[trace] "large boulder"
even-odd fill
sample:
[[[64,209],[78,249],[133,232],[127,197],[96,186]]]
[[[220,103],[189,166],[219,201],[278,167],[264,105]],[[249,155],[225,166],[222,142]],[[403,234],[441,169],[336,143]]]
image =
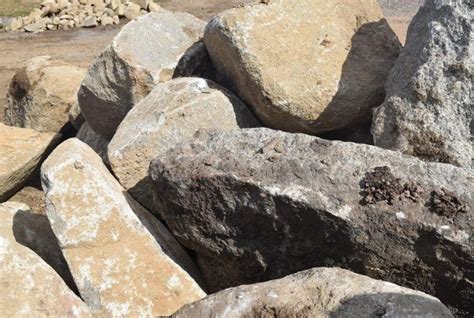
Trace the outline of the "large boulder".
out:
[[[127,24],[111,43],[92,64],[83,82],[78,96],[81,109],[86,119],[94,131],[110,140],[119,124],[131,108],[150,92],[157,83],[171,79],[178,61],[188,48],[202,37],[206,23],[186,13],[162,10],[155,13],[149,14]]]
[[[47,154],[48,150],[57,142],[55,134],[47,133],[40,133],[34,130],[7,126],[0,123],[0,202],[3,202],[16,192],[21,189],[22,186],[35,171],[35,170]]]
[[[212,291],[247,283],[252,283],[280,277],[300,270],[328,265],[341,267],[435,295],[445,303],[464,313],[474,314],[472,308],[474,272],[473,210],[474,177],[472,171],[445,164],[425,163],[416,158],[406,157],[399,153],[365,145],[328,141],[302,134],[292,134],[264,129],[250,129],[226,132],[201,132],[195,140],[176,147],[150,164],[151,177],[155,184],[157,210],[180,242],[196,253],[197,261]]]
[[[202,300],[184,307],[171,317],[178,318],[198,317],[202,318],[279,317],[402,317],[453,317],[449,310],[437,299],[424,293],[405,288],[389,283],[372,279],[340,268],[317,268],[300,272],[281,279],[257,284],[231,288],[209,296]]]
[[[258,122],[247,108],[235,95],[212,82],[197,78],[183,78],[173,80],[160,84],[128,114],[118,129],[108,148],[108,157],[113,173],[134,198],[149,209],[153,210],[153,189],[148,173],[149,165],[151,160],[164,154],[170,149],[182,143],[201,128],[213,128],[225,130],[260,126]]]
[[[90,317],[90,313],[86,305],[68,288],[59,275],[36,254],[28,248],[22,245],[22,242],[17,242],[17,236],[15,223],[18,215],[29,211],[29,207],[21,203],[9,202],[0,204],[0,256],[0,302],[0,314],[5,317]]]
[[[428,160],[454,164],[459,166],[470,167],[473,159],[474,113],[473,95],[474,87],[474,12],[472,0],[451,1],[447,0],[427,0],[409,26],[406,46],[391,73],[387,86],[387,97],[384,104],[375,111],[372,131],[376,146],[399,151]]]
[[[89,147],[77,139],[70,139],[58,146],[42,166],[42,177],[43,187],[46,193],[47,215],[76,283],[81,296],[94,314],[106,316],[146,316],[169,315],[185,304],[201,299],[206,295],[184,268],[194,275],[198,275],[191,259],[161,223],[130,197],[109,172],[98,155]]]
[[[50,56],[41,56],[32,59],[24,63],[14,76],[10,84],[7,96],[7,104],[5,110],[5,123],[12,126],[30,128],[42,132],[58,132],[69,122],[69,118],[68,114],[69,110],[77,105],[77,94],[81,83],[86,73],[86,69],[71,65],[65,62],[51,58]]]
[[[343,128],[352,128],[371,121],[371,110],[382,103],[385,97],[384,84],[397,57],[401,46],[396,36],[387,23],[376,0],[271,0],[261,4],[235,8],[222,13],[212,19],[206,29],[204,41],[221,80],[249,105],[264,124],[272,128],[294,132],[318,134]]]

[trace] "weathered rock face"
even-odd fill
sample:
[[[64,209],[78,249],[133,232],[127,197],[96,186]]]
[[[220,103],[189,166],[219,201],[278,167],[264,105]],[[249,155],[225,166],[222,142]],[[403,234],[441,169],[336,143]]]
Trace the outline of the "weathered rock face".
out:
[[[272,128],[295,132],[317,134],[358,125],[371,120],[371,109],[381,104],[385,97],[384,84],[402,46],[385,20],[376,0],[272,0],[267,3],[228,10],[213,18],[206,28],[204,42],[221,78],[251,107],[262,122]]]
[[[375,111],[372,131],[376,146],[395,150],[431,161],[436,161],[454,164],[460,166],[470,167],[473,159],[473,146],[472,137],[474,133],[473,114],[474,106],[473,102],[474,50],[474,12],[471,0],[450,1],[446,0],[426,1],[410,25],[406,45],[390,76],[387,86],[387,97],[384,104]]]
[[[41,162],[49,148],[55,144],[55,135],[50,133],[42,133],[29,129],[6,126],[0,123],[0,202],[3,202],[16,192],[27,180]]]
[[[213,128],[225,130],[260,126],[258,122],[247,108],[235,95],[212,82],[197,78],[179,78],[160,84],[130,112],[119,127],[109,146],[108,158],[114,174],[129,193],[142,204],[149,209],[153,209],[153,189],[148,174],[149,165],[151,160],[193,136],[200,128]]]
[[[281,279],[253,285],[242,286],[225,290],[209,296],[202,300],[184,307],[172,316],[176,318],[199,317],[203,318],[220,317],[225,318],[254,317],[378,317],[386,315],[392,317],[453,317],[449,310],[437,299],[423,293],[398,286],[387,282],[379,281],[338,268],[316,268],[294,274]]]
[[[75,284],[66,261],[59,246],[48,219],[45,214],[45,210],[35,211],[27,205],[29,209],[24,209],[16,210],[9,215],[10,218],[8,222],[11,226],[11,230],[15,238],[16,242],[32,250],[57,272],[72,291],[77,292],[77,288]],[[15,201],[16,196],[11,198],[6,205],[11,204],[15,206],[22,204]],[[42,197],[35,199],[44,200],[44,193]]]
[[[265,129],[250,129],[230,132],[202,132],[194,141],[175,148],[151,163],[150,172],[155,185],[157,209],[173,233],[182,244],[196,252],[198,263],[212,291],[247,283],[252,283],[280,277],[301,270],[317,266],[337,266],[436,295],[444,303],[472,316],[473,283],[474,279],[473,226],[473,171],[442,164],[424,162],[398,153],[364,145],[327,141],[306,135],[284,133]]]
[[[89,147],[77,139],[70,139],[58,147],[42,165],[42,182],[46,194],[47,214],[81,295],[94,314],[109,316],[151,316],[171,314],[185,304],[201,299],[205,294],[194,280],[178,263],[196,275],[194,265],[185,252],[163,225],[130,197],[110,174],[97,154]]]
[[[76,138],[77,138],[86,144],[90,147],[101,157],[104,162],[108,162],[107,155],[107,149],[109,141],[94,131],[86,121],[77,133]]]
[[[36,254],[28,248],[22,245],[23,242],[17,242],[16,221],[19,214],[28,213],[29,209],[27,205],[11,202],[0,204],[0,215],[1,219],[0,226],[0,283],[2,287],[0,291],[0,310],[2,315],[6,317],[36,317],[40,316],[51,317],[90,317],[90,313],[86,305],[68,288],[59,275]]]
[[[175,68],[182,55],[191,45],[202,37],[205,23],[187,13],[163,11],[147,15],[127,24],[111,43],[94,62],[82,84],[78,97],[81,109],[86,119],[94,131],[110,140],[119,124],[131,108],[150,92],[157,83],[171,79]]]
[[[27,61],[16,73],[11,81],[7,97],[8,101],[5,110],[5,123],[12,126],[31,128],[41,132],[59,132],[69,121],[68,112],[77,102],[77,94],[81,82],[86,74],[86,70],[66,63],[62,61],[53,59],[49,56],[40,56]]]
[[[215,81],[217,79],[217,75],[216,70],[211,60],[207,50],[203,42],[202,41],[198,41],[189,48],[183,55],[177,65],[175,71],[173,75],[174,78],[183,77],[198,77],[207,79]]]

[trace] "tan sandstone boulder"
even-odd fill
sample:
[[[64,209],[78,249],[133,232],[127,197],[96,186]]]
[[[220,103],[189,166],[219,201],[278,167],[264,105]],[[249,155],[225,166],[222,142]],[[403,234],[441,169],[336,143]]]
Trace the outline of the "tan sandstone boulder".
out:
[[[196,282],[180,265],[197,276],[193,263],[186,253],[163,225],[130,197],[109,172],[97,154],[85,144],[76,139],[69,139],[58,147],[42,165],[42,183],[46,194],[47,214],[54,232],[59,242],[81,295],[94,314],[108,316],[147,316],[170,315],[185,304],[201,299],[205,294]]]
[[[35,170],[35,168],[39,165],[49,149],[49,147],[54,145],[56,141],[55,135],[50,133],[42,133],[29,129],[6,126],[0,123],[0,202],[6,200],[18,190],[19,190]]]
[[[40,56],[27,61],[16,73],[11,81],[7,97],[8,102],[5,111],[5,123],[12,126],[31,128],[41,132],[59,132],[69,121],[68,111],[77,103],[77,94],[81,82],[86,74],[86,70],[82,68],[74,66],[62,61],[53,59],[49,56]]]
[[[316,317],[320,318],[353,317],[409,317],[435,317],[442,318],[453,317],[449,310],[436,298],[421,292],[398,286],[394,284],[374,279],[339,268],[313,268],[276,280],[250,285],[245,285],[228,289],[209,296],[202,300],[185,307],[171,317],[180,318],[196,317],[203,318],[234,318],[247,317],[251,318],[268,317]]]
[[[163,10],[149,14],[127,24],[95,61],[90,68],[83,82],[78,96],[81,109],[87,121],[95,132],[110,140],[119,124],[131,108],[149,93],[157,83],[171,79],[180,58],[191,45],[202,37],[205,26],[205,22],[186,13]]]
[[[36,254],[28,248],[16,241],[17,234],[14,227],[16,217],[20,214],[29,211],[29,207],[20,203],[8,202],[0,205],[0,286],[0,316],[5,317],[90,317],[90,313],[86,305],[68,288],[59,275]]]
[[[384,84],[401,48],[399,41],[385,20],[376,0],[271,0],[261,4],[235,8],[224,12],[212,19],[206,29],[204,41],[220,77],[245,103],[249,105],[264,124],[272,128],[294,132],[317,134],[344,128],[351,128],[371,121],[371,109],[384,101]]]
[[[226,130],[255,127],[259,126],[258,122],[250,111],[235,95],[214,83],[200,78],[179,78],[160,84],[128,114],[119,127],[114,137],[109,144],[108,157],[113,173],[132,196],[148,209],[152,209],[153,193],[151,182],[148,176],[148,170],[151,160],[165,153],[172,148],[193,136],[195,132],[202,128],[210,128]]]

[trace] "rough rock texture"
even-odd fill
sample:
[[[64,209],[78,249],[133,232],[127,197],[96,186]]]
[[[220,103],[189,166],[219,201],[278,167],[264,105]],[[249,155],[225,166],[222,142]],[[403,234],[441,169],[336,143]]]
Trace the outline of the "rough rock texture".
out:
[[[77,133],[76,138],[77,138],[86,144],[90,147],[101,157],[104,162],[108,162],[107,155],[107,149],[109,141],[103,137],[97,134],[90,126],[86,121]]]
[[[372,131],[376,146],[396,150],[428,160],[454,164],[460,166],[470,167],[473,159],[473,147],[474,125],[473,119],[474,105],[473,101],[474,81],[474,10],[472,0],[451,1],[447,0],[428,0],[422,7],[410,25],[406,45],[390,76],[387,86],[387,97],[384,104],[375,111]]]
[[[155,185],[157,209],[173,233],[183,245],[196,252],[198,263],[212,291],[245,283],[252,283],[280,277],[299,270],[320,266],[337,266],[350,269],[356,272],[436,295],[444,303],[472,316],[472,300],[474,296],[473,208],[474,178],[472,171],[445,164],[429,163],[371,146],[327,141],[306,135],[285,133],[264,129],[250,129],[228,132],[201,132],[194,141],[175,148],[151,163],[150,172]]]
[[[204,42],[221,79],[249,105],[264,124],[275,129],[316,134],[353,126],[371,121],[371,109],[381,104],[385,97],[384,84],[402,46],[384,18],[376,0],[271,0],[264,4],[236,8],[224,12],[213,18],[206,28]]]
[[[73,125],[76,130],[80,130],[85,121],[84,117],[83,116],[78,103],[75,103],[70,109],[68,113],[69,122]]]
[[[180,59],[173,75],[174,78],[181,77],[198,77],[207,79],[215,81],[217,78],[216,70],[211,60],[207,50],[203,42],[202,41],[198,41],[189,48]]]
[[[119,127],[109,146],[108,158],[113,172],[120,182],[129,193],[144,206],[153,211],[153,189],[148,174],[150,161],[191,137],[201,128],[212,128],[225,130],[260,126],[258,122],[244,104],[235,95],[212,82],[197,78],[179,78],[160,84],[130,112]]]
[[[81,109],[86,119],[94,131],[110,140],[119,124],[131,108],[150,92],[157,83],[171,79],[176,66],[182,55],[191,45],[202,37],[205,23],[197,18],[185,13],[162,10],[156,13],[149,14],[127,24],[111,43],[93,63],[82,85],[78,96]]]
[[[67,286],[55,271],[50,267],[35,253],[23,245],[16,232],[16,223],[19,215],[30,212],[28,206],[20,203],[9,202],[0,204],[0,256],[0,302],[0,314],[5,317],[90,317],[90,313],[87,307]]]
[[[66,261],[63,255],[44,210],[39,211],[35,211],[27,205],[28,209],[19,210],[11,215],[12,232],[17,242],[30,249],[36,253],[40,257],[59,274],[73,292],[77,292],[77,288],[75,284]],[[16,201],[17,197],[16,195],[7,202],[14,204],[23,204],[25,203]],[[41,190],[42,197],[38,199],[44,200],[44,195]]]
[[[294,274],[281,279],[253,285],[242,286],[225,290],[207,297],[200,301],[186,306],[171,317],[180,318],[196,317],[205,318],[218,317],[222,318],[259,317],[425,317],[453,317],[449,310],[437,299],[423,293],[405,288],[389,283],[376,280],[338,268],[316,268]]]
[[[81,295],[94,314],[108,316],[146,316],[169,315],[185,304],[201,299],[205,294],[194,280],[178,263],[195,273],[192,261],[163,225],[130,197],[108,171],[97,154],[85,144],[76,139],[70,139],[58,147],[42,165],[42,177],[43,187],[46,193],[47,215]]]
[[[69,121],[68,111],[77,103],[77,94],[81,83],[86,73],[86,69],[74,66],[62,61],[53,59],[49,56],[40,56],[27,61],[16,73],[11,81],[7,96],[7,104],[5,110],[5,123],[12,126],[31,128],[41,132],[59,132]]]
[[[54,145],[56,140],[55,135],[50,133],[42,133],[29,129],[6,126],[0,123],[0,202],[3,202],[20,189],[35,170],[36,167],[40,164],[50,147]]]

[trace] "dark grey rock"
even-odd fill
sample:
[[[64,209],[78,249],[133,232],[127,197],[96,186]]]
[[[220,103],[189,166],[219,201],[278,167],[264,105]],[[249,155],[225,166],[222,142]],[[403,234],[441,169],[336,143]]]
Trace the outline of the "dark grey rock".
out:
[[[385,148],[399,151],[427,160],[454,164],[460,166],[471,167],[473,157],[473,108],[474,44],[474,6],[472,0],[427,0],[413,20],[408,31],[407,43],[393,69],[387,84],[387,97],[384,104],[374,112],[373,131],[375,145]]]
[[[176,318],[198,317],[203,318],[212,318],[216,317],[229,318],[249,317],[247,318],[274,317],[355,317],[359,318],[374,317],[396,318],[401,317],[453,317],[449,310],[437,299],[423,293],[405,288],[386,282],[376,280],[338,268],[316,268],[294,274],[278,280],[228,289],[209,296],[192,304],[187,305],[172,316]]]
[[[474,314],[472,308],[474,272],[472,195],[474,191],[472,171],[445,164],[429,163],[394,152],[366,145],[327,141],[306,135],[285,133],[266,129],[250,129],[230,132],[203,132],[192,142],[178,146],[150,164],[151,176],[155,183],[155,199],[156,209],[178,239],[197,254],[197,260],[212,291],[238,285],[274,279],[304,269],[323,266],[337,266],[434,295],[446,304],[457,309],[460,314]]]

